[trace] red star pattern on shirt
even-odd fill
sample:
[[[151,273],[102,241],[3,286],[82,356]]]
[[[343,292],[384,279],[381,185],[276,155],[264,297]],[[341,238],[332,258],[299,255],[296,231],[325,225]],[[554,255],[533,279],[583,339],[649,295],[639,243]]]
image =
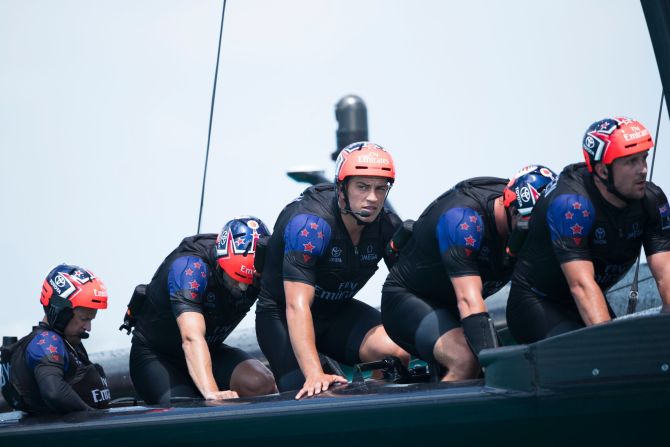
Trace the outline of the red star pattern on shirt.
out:
[[[303,244],[304,250],[307,252],[312,253],[312,252],[315,247],[311,242],[306,243],[308,244]]]
[[[317,233],[317,237],[320,239],[323,239],[324,235],[325,234],[321,231]]]
[[[574,209],[581,209],[582,205],[580,202],[574,202],[572,205]]]
[[[190,294],[192,299],[194,299],[195,300],[198,296],[199,295],[195,292],[191,292]]]
[[[468,224],[464,222],[465,223],[460,224],[459,226],[461,230],[467,230],[469,229],[469,225]]]
[[[306,229],[304,229],[300,232],[301,236],[306,237],[310,234],[309,233]]]
[[[469,218],[470,222],[475,223],[477,222],[477,217],[475,216],[470,216]]]
[[[467,236],[469,237],[465,237],[464,239],[467,246],[474,246],[476,239],[473,237],[471,236]]]
[[[42,337],[45,337],[49,334],[47,333],[49,332],[45,331],[40,334]]]
[[[55,346],[51,345],[49,345],[46,349],[51,353],[53,354],[54,353],[58,350],[57,349]]]
[[[205,271],[201,272],[201,277],[204,278],[207,276],[205,272],[203,272]]]
[[[573,235],[577,234],[581,235],[582,233],[583,227],[576,223],[576,224],[569,228],[572,230],[573,234]]]
[[[193,291],[194,288],[195,290],[199,289],[200,284],[196,281],[195,280],[190,282],[189,283],[190,287]]]
[[[42,338],[43,339],[40,339],[37,343],[38,345],[42,345],[45,344],[46,340]]]
[[[311,256],[307,254],[303,254],[303,258],[304,262],[308,262],[311,258]]]
[[[188,267],[185,271],[185,273],[187,276],[191,276],[193,274],[193,270],[189,268]]]
[[[313,222],[314,223],[310,223],[310,228],[315,230],[318,229],[318,224]]]
[[[574,216],[572,212],[568,211],[569,212],[566,212],[564,216],[565,216],[565,219],[569,220],[573,219],[573,215]]]
[[[60,360],[60,356],[57,354],[53,354],[52,353],[51,358],[54,361],[58,361]]]
[[[201,267],[201,263],[199,262],[195,262],[194,261],[193,266],[196,269],[200,269]]]
[[[587,210],[586,210],[582,211],[583,218],[584,217],[588,217],[590,216],[590,212]]]
[[[55,334],[51,336],[52,340],[57,341],[58,341],[59,338]]]

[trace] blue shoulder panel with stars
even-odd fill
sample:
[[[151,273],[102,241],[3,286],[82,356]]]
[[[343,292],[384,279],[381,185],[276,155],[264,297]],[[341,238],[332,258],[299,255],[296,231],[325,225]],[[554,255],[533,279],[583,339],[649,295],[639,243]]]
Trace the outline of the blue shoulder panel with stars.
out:
[[[171,265],[168,276],[168,286],[171,299],[180,299],[198,304],[202,303],[205,290],[208,284],[208,266],[202,259],[196,256],[183,256],[174,260]]]
[[[285,246],[284,253],[295,252],[301,252],[305,258],[317,258],[323,254],[324,249],[328,246],[331,236],[331,227],[325,220],[317,216],[308,214],[300,214],[293,217],[285,227],[284,236]],[[305,259],[306,263],[310,259]]]
[[[66,354],[64,342],[61,336],[52,331],[44,330],[35,336],[28,345],[25,358],[29,369],[34,370],[39,362],[46,360],[50,363],[54,363],[62,365],[65,371],[68,369],[68,357]]]
[[[595,215],[594,208],[590,200],[583,196],[575,194],[563,194],[552,199],[547,211],[547,221],[552,241],[563,240],[567,239],[572,241],[575,246],[581,246],[586,237],[589,233],[595,220]]]
[[[670,206],[667,201],[666,203],[665,203],[659,207],[659,211],[661,222],[661,229],[664,230],[670,229]]]
[[[483,221],[480,215],[474,210],[470,208],[451,208],[441,215],[437,225],[436,230],[440,253],[443,254],[448,251],[452,246],[461,247],[467,250],[477,251],[480,247],[483,236]]]

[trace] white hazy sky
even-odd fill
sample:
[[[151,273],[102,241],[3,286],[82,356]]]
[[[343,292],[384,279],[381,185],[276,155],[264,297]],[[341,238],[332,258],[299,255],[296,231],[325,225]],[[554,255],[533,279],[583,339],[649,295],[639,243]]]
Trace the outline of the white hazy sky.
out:
[[[335,139],[334,103],[345,94],[358,94],[367,102],[371,140],[385,146],[394,156],[399,177],[389,197],[402,218],[416,218],[430,201],[461,179],[482,175],[509,176],[524,164],[543,163],[556,170],[581,159],[580,140],[589,123],[609,115],[629,115],[655,129],[661,85],[640,3],[633,0],[504,1],[230,0],[227,6],[203,222],[204,232],[217,232],[225,221],[238,214],[256,214],[272,227],[280,210],[305,187],[284,175],[291,167],[307,164],[321,166],[332,176]],[[106,282],[110,296],[110,309],[98,313],[88,351],[130,346],[130,338],[117,331],[133,286],[149,280],[158,265],[182,238],[196,232],[221,6],[221,0],[163,0],[0,0],[0,266],[5,278],[0,295],[0,335],[24,335],[43,314],[38,299],[42,279],[55,264],[68,261],[91,269]],[[668,145],[670,134],[664,112],[654,181],[667,190],[670,184]],[[386,271],[383,267],[359,296],[376,305]],[[253,325],[253,315],[241,325]]]

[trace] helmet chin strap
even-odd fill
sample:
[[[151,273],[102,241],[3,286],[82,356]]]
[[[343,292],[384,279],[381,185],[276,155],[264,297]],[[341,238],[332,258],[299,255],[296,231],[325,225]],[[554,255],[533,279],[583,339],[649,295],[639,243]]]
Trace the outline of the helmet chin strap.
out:
[[[631,200],[622,195],[616,188],[614,184],[614,178],[613,180],[614,175],[610,164],[607,169],[608,175],[607,177],[603,177],[599,175],[595,169],[593,171],[595,176],[599,178],[603,182],[605,186],[607,191],[614,195],[621,200],[628,204],[632,201]]]

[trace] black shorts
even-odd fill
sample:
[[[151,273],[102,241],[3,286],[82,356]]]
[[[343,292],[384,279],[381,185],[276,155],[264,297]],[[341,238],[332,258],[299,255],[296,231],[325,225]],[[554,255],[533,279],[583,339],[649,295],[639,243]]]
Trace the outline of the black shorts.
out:
[[[572,296],[564,297],[560,299],[542,296],[513,281],[511,287],[506,309],[506,317],[509,330],[514,339],[519,343],[531,343],[552,336],[578,329],[585,326]]]
[[[130,353],[130,375],[137,394],[148,404],[169,405],[170,399],[183,397],[192,398],[203,398],[189,374],[183,351],[180,350],[181,356],[171,356],[156,352],[134,337]],[[232,372],[243,361],[255,358],[240,349],[222,344],[210,348],[213,374],[220,390],[229,390]]]
[[[345,365],[353,365],[360,362],[359,353],[360,347],[366,335],[372,328],[381,325],[381,315],[379,311],[370,306],[354,299],[342,305],[337,312],[329,316],[323,316],[313,315],[317,351]],[[257,309],[256,318],[256,332],[259,345],[270,365],[280,392],[299,389],[303,386],[305,379],[300,370],[291,345],[285,313],[285,308],[270,308]]]
[[[440,364],[433,355],[434,346],[439,338],[450,330],[461,326],[459,314],[456,303],[449,305],[419,297],[397,282],[389,276],[382,289],[382,320],[386,331],[393,341],[412,355],[430,363]]]

